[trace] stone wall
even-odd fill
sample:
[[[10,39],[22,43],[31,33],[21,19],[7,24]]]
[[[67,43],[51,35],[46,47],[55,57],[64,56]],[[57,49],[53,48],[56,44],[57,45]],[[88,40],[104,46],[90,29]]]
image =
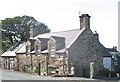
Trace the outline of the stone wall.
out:
[[[65,74],[67,69],[66,70],[67,66],[66,63],[66,59],[65,54],[54,54],[54,58],[53,56],[50,56],[48,60],[49,64],[48,62],[48,67],[50,70],[49,69],[50,72],[54,71],[54,72],[58,71],[58,74]]]
[[[103,59],[102,54],[102,50],[100,46],[102,45],[98,42],[100,41],[97,41],[90,29],[86,29],[76,40],[70,47],[68,50],[69,58],[68,57],[69,63],[73,63],[75,66],[75,74],[78,75],[88,77],[90,77],[90,62],[95,61],[97,65],[96,69],[98,73],[99,68],[102,66],[102,61]]]
[[[34,55],[36,54],[31,54],[31,56],[27,56],[24,54],[17,54],[18,64],[19,71],[24,72],[31,72],[29,73],[35,72],[32,70],[37,69],[38,69],[38,65],[40,62],[40,69],[43,70],[43,69],[47,71],[45,71],[46,73],[45,74],[49,73],[48,74],[52,73],[52,71],[56,72],[57,70],[59,74],[64,74],[66,70],[66,61],[64,60],[66,60],[63,56],[65,55],[63,54],[54,54],[54,57],[49,54],[42,54],[39,56]]]
[[[1,57],[1,68],[3,69],[7,69],[7,58]]]
[[[17,54],[18,66],[19,71],[29,72],[33,72],[33,70],[38,68],[39,62],[40,64],[40,69],[44,70],[42,69],[46,70],[46,73],[51,73],[52,71],[56,71],[54,72],[58,71],[60,75],[61,74],[66,73],[63,71],[66,71],[66,64],[65,59],[66,61],[64,54],[65,53],[60,54],[56,54],[56,42],[52,36],[50,39],[50,41],[49,39],[47,46],[48,44],[48,53],[40,54],[40,56],[34,54],[34,53],[29,55],[29,56],[25,54]],[[40,43],[39,47],[41,45]]]
[[[48,69],[49,71],[48,72],[50,73],[58,71],[59,74],[63,74],[66,73],[66,57],[64,53],[58,54],[56,54],[57,47],[64,48],[62,47],[66,47],[65,46],[64,42],[59,43],[61,42],[57,43],[57,41],[53,38],[51,37],[49,41],[48,42],[48,63],[49,61],[48,65]]]
[[[33,72],[33,69],[37,67],[38,67],[38,61],[39,63],[38,59],[40,59],[36,56],[32,54],[29,56],[28,56],[25,54],[17,54],[18,64],[17,62],[19,71],[29,72]]]
[[[1,57],[1,68],[4,69],[13,70],[11,71],[15,70],[15,72],[17,67],[16,64],[17,66],[16,61],[17,63],[16,57]]]

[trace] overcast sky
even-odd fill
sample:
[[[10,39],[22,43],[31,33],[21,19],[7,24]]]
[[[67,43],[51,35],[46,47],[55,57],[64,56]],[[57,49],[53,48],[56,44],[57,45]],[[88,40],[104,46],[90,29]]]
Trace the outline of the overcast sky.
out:
[[[79,17],[79,12],[80,10],[81,14],[87,13],[88,14],[91,16],[91,20],[90,22],[91,28],[94,33],[95,29],[97,31],[99,35],[100,41],[105,47],[110,47],[117,46],[118,44],[118,1],[120,0],[0,0],[0,9],[1,11],[0,16],[0,20],[10,17],[20,16],[25,15],[32,16],[37,20],[44,23],[50,28],[52,32],[69,30],[74,29],[78,29],[80,28]]]

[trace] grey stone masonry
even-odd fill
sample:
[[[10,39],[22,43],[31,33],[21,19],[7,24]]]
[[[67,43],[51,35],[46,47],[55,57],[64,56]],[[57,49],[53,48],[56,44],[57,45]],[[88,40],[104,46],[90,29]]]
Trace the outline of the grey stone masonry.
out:
[[[90,77],[90,68],[89,70],[90,66],[90,62],[94,61],[96,62],[98,67],[97,68],[97,73],[102,66],[102,64],[103,58],[102,53],[104,49],[101,48],[103,48],[101,44],[100,44],[98,40],[97,41],[93,34],[91,30],[89,29],[85,29],[87,30],[83,30],[85,31],[79,36],[78,37],[75,41],[70,47],[68,50],[68,58],[69,64],[72,63],[74,64],[76,71],[75,69],[75,74],[82,76]]]

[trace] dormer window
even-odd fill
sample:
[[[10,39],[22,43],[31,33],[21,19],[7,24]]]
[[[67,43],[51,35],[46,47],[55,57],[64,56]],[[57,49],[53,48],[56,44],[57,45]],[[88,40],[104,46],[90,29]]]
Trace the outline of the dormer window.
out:
[[[37,39],[35,42],[35,55],[38,56],[40,55],[41,51],[41,41]]]
[[[26,43],[26,55],[29,56],[30,56],[30,52],[31,44],[28,40]]]
[[[55,51],[55,43],[49,43],[48,45],[48,49],[51,51]]]
[[[56,50],[56,40],[55,42],[54,37],[53,39],[52,36],[48,42],[48,53],[52,55],[54,55]]]

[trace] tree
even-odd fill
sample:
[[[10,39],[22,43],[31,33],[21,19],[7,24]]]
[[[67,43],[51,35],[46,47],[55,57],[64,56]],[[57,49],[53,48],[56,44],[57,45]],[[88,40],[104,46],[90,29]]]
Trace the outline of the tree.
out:
[[[2,52],[2,32],[1,28],[2,26],[2,22],[0,20],[0,56]]]
[[[34,17],[23,15],[25,16],[19,17],[21,16],[17,16],[12,18],[7,18],[3,20],[1,20],[2,22],[2,26],[1,24],[2,28],[1,27],[2,31],[2,45],[3,51],[4,51],[14,44],[15,43],[19,41],[25,41],[29,39],[30,35],[29,33],[30,27],[34,27],[34,29],[38,29],[36,36],[38,34],[50,32],[50,29],[43,23],[37,21],[37,19],[36,21]]]

